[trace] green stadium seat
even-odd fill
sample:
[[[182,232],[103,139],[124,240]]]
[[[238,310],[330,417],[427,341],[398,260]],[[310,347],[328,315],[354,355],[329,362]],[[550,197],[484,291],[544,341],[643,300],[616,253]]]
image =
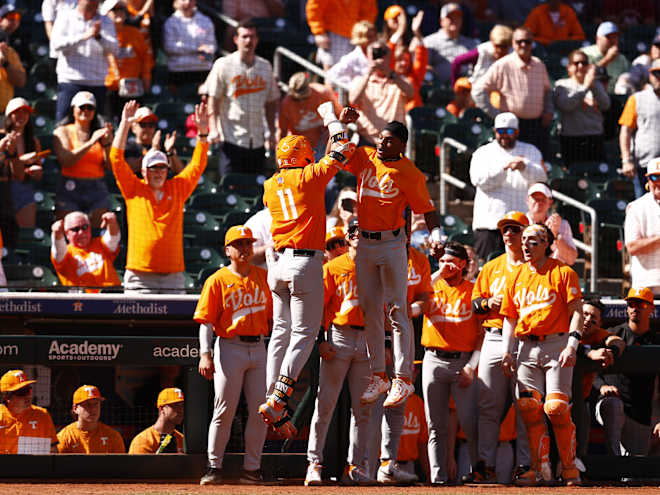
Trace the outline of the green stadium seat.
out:
[[[597,243],[599,248],[598,269],[598,277],[617,278],[623,278],[623,225],[625,218],[626,201],[614,199],[595,199],[586,203],[596,210],[599,226]],[[586,242],[591,241],[591,218],[583,212],[584,237]]]
[[[469,231],[470,227],[461,219],[455,215],[451,214],[447,214],[445,215],[439,215],[440,219],[441,225],[446,235],[450,235],[454,233],[464,233]]]
[[[589,42],[577,40],[558,40],[545,47],[549,55],[550,54],[563,56],[567,56],[573,51],[582,48],[585,44],[587,45],[591,44]]]
[[[629,203],[635,199],[634,183],[628,179],[620,179],[612,179],[606,182],[602,195],[601,195],[603,199],[612,199],[623,200]]]
[[[218,270],[222,266],[218,267],[209,266],[203,268],[199,271],[197,279],[197,283],[198,287],[203,287],[206,280]]]
[[[184,213],[184,245],[193,246],[215,246],[219,247],[223,245],[225,228],[212,214],[206,211],[193,210],[192,208],[188,208]]]
[[[187,291],[192,291],[196,288],[197,276],[196,274],[192,274],[188,272],[184,272],[184,289]]]
[[[44,288],[52,287],[58,285],[58,278],[50,269],[45,266],[36,264],[8,264],[3,266],[7,281],[7,286],[14,290]]]
[[[466,109],[463,114],[458,120],[460,122],[466,124],[471,124],[476,123],[488,127],[492,128],[494,124],[494,120],[485,112],[481,109],[477,107],[472,107]]]
[[[267,177],[262,174],[229,173],[221,177],[219,185],[221,190],[227,193],[233,193],[237,194],[243,198],[253,201],[257,198],[262,197],[264,192],[263,185]]]
[[[216,193],[218,190],[218,186],[213,182],[205,175],[201,175],[198,181],[198,184],[193,193],[199,194],[204,193]]]
[[[570,165],[569,170],[570,174],[577,177],[588,177],[591,182],[603,184],[608,180],[616,175],[616,172],[614,168],[606,162],[595,162],[585,161],[583,162],[575,162]]]
[[[176,102],[165,102],[157,103],[155,106],[154,113],[159,117],[158,127],[164,131],[170,132],[176,128],[178,134],[182,134],[185,129],[185,123],[188,115],[194,112],[194,104],[190,103],[182,103],[178,101]]]
[[[203,210],[207,211],[213,215],[218,219],[233,210],[247,212],[251,211],[250,205],[243,198],[236,194],[232,193],[226,193],[222,191],[212,193],[192,194],[190,201],[190,205],[192,209]]]
[[[464,245],[474,246],[474,238],[472,230],[467,231],[469,232],[456,232],[452,234],[448,237],[448,240],[460,243]]]
[[[186,247],[184,250],[184,258],[186,269],[189,273],[199,273],[200,270],[210,267],[218,268],[227,264],[226,258],[222,257],[218,251],[212,247]]]

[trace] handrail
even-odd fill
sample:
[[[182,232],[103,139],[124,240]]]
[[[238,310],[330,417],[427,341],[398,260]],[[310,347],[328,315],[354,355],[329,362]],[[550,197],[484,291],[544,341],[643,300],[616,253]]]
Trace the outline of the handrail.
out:
[[[571,206],[586,212],[590,215],[591,223],[591,243],[587,244],[578,240],[573,239],[576,246],[591,255],[590,288],[592,293],[597,293],[598,269],[598,242],[597,244],[599,226],[598,219],[598,215],[595,209],[556,190],[552,190],[553,198],[557,199]],[[444,216],[447,212],[446,182],[465,190],[467,184],[446,172],[449,159],[449,152],[448,147],[452,147],[463,153],[470,151],[466,145],[452,138],[446,137],[442,140],[440,147],[439,172],[440,178],[440,213]]]

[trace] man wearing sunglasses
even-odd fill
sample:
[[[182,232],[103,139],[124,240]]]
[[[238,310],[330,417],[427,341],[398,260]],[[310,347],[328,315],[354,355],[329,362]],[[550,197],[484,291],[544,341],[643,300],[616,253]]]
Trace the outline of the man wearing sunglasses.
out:
[[[660,438],[660,422],[652,428],[652,409],[656,374],[628,374],[620,373],[597,376],[594,381],[594,386],[600,391],[600,399],[596,405],[596,419],[605,429],[605,444],[610,455],[634,455],[643,456],[648,454],[651,437]],[[656,345],[660,342],[656,331],[651,324],[651,318],[654,312],[654,295],[647,287],[634,286],[629,291],[626,297],[628,320],[624,323],[608,330],[624,340],[626,347],[633,346]]]
[[[32,404],[33,394],[32,386],[37,380],[30,380],[22,370],[12,370],[5,373],[0,380],[0,392],[2,396],[2,403],[0,409],[0,454],[40,454],[57,453],[58,440],[52,418],[46,409]]]
[[[131,125],[131,129],[134,135],[135,139],[129,139],[126,145],[125,156],[126,161],[136,174],[139,174],[143,157],[152,149],[161,150],[161,141],[162,133],[158,125],[158,118],[149,107],[143,106],[138,109],[135,115],[135,120]],[[178,174],[185,166],[178,156],[175,144],[177,134],[175,130],[166,134],[162,147],[167,157],[169,166],[174,174]]]
[[[491,252],[503,250],[502,235],[496,223],[509,211],[526,211],[526,202],[527,190],[532,183],[546,180],[546,174],[541,154],[535,146],[519,141],[519,120],[512,112],[502,112],[495,117],[495,140],[477,149],[473,155],[470,166],[470,176],[472,184],[476,187],[473,217],[473,228],[475,239],[475,247],[478,257],[485,260]]]
[[[56,221],[52,226],[51,262],[55,268],[62,285],[67,286],[90,287],[115,286],[122,285],[113,265],[119,251],[120,231],[115,214],[111,212],[104,213],[101,218],[101,228],[106,230],[102,236],[92,238],[91,226],[88,216],[81,212],[77,211],[68,214],[63,220]],[[98,292],[100,289],[88,289],[87,292]]]
[[[631,266],[632,286],[647,286],[656,296],[660,296],[660,156],[651,160],[648,164],[646,177],[647,181],[646,187],[649,192],[627,206],[624,228],[626,247],[631,256]]]

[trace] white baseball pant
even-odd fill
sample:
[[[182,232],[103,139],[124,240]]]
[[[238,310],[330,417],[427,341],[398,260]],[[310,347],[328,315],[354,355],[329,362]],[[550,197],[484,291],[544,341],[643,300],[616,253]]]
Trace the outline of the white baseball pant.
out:
[[[553,393],[561,393],[570,398],[572,391],[572,381],[573,367],[561,367],[559,363],[559,357],[562,351],[566,347],[568,340],[568,334],[561,335],[557,334],[550,336],[544,341],[521,340],[518,349],[517,372],[517,399],[520,391],[535,390],[543,396]]]

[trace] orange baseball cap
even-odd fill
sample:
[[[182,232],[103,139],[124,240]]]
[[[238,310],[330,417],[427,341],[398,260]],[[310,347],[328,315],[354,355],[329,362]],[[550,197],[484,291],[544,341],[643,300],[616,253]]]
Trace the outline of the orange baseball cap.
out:
[[[143,121],[155,122],[159,120],[157,116],[152,111],[149,107],[143,106],[138,109],[135,113],[134,117],[137,122],[145,122]]]
[[[465,90],[469,92],[472,90],[472,85],[470,81],[467,77],[461,77],[456,80],[454,84],[453,89],[455,93],[461,90]]]
[[[637,299],[645,301],[653,305],[654,300],[654,296],[651,290],[645,287],[640,288],[630,288],[626,297],[625,296],[625,300],[632,299]]]
[[[225,235],[225,246],[227,246],[233,242],[240,239],[249,239],[253,241],[257,240],[253,236],[251,229],[242,225],[237,225],[229,228]]]
[[[184,401],[184,396],[182,390],[179,388],[174,387],[164,389],[159,393],[157,401],[157,408],[169,404],[180,403]]]
[[[297,135],[288,135],[280,140],[277,147],[276,154],[277,163],[279,168],[302,167],[314,162],[314,154],[309,141],[305,136]]]
[[[506,225],[510,225],[512,224],[519,225],[524,227],[529,225],[529,221],[527,217],[524,213],[517,211],[509,211],[503,218],[498,221],[497,225],[498,229],[502,228]]]
[[[21,370],[10,370],[4,374],[0,380],[0,392],[13,392],[37,382],[34,380],[29,380],[26,374]]]
[[[396,18],[399,14],[403,13],[404,11],[402,7],[398,5],[392,5],[386,9],[383,15],[384,20],[388,20]]]
[[[325,241],[327,243],[335,239],[345,239],[345,235],[343,227],[339,226],[336,226],[328,230],[326,234]]]
[[[77,405],[84,402],[88,400],[95,399],[105,400],[105,398],[101,396],[99,389],[95,386],[91,385],[83,385],[74,392],[73,397],[73,406]]]

